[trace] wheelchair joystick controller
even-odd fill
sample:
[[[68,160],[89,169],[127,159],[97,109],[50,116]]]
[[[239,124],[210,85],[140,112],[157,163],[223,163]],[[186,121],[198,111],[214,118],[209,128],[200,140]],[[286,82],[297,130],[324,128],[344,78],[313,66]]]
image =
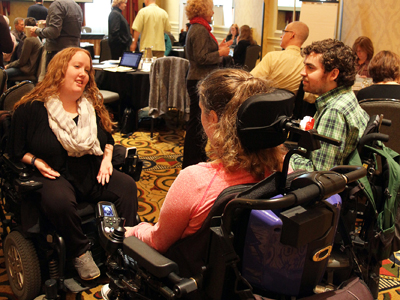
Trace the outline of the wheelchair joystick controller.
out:
[[[100,239],[100,243],[103,248],[109,253],[114,253],[118,248],[122,246],[123,241],[125,232],[126,231],[124,227],[125,219],[123,218],[119,218],[115,207],[113,203],[104,201],[98,202],[96,211],[98,228]]]
[[[111,234],[111,239],[115,240],[117,242],[121,242],[122,244],[126,230],[124,227],[125,223],[125,218],[120,218],[119,221],[118,226]]]

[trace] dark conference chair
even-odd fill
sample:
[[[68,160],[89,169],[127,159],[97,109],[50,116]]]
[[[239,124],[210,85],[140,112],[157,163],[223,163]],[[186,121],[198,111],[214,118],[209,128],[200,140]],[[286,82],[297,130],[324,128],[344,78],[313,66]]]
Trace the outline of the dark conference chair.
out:
[[[392,121],[391,127],[382,126],[380,132],[389,135],[389,141],[384,144],[390,148],[399,153],[400,153],[400,122],[399,118],[400,112],[400,99],[375,98],[371,98],[369,99],[364,99],[359,102],[360,105],[370,116],[383,114],[383,117]]]
[[[110,60],[112,56],[111,55],[111,51],[108,43],[108,39],[104,38],[106,39],[101,40],[100,45],[100,53],[99,62],[105,61],[106,60]]]
[[[255,66],[257,61],[261,56],[261,46],[259,45],[251,45],[246,48],[246,54],[244,64],[244,68],[248,71],[250,72]]]
[[[35,86],[31,81],[24,81],[10,88],[5,92],[4,92],[0,98],[0,110],[5,110],[12,111],[15,103],[19,101],[22,97],[32,90]]]
[[[0,91],[1,95],[5,90],[6,88],[7,78],[7,74],[4,69],[0,67]]]

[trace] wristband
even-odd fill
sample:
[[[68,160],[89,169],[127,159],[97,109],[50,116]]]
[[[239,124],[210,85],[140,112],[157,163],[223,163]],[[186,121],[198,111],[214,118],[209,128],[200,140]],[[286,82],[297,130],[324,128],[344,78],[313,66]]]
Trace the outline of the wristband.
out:
[[[31,165],[34,166],[34,164],[37,158],[36,156],[33,156],[31,160]]]

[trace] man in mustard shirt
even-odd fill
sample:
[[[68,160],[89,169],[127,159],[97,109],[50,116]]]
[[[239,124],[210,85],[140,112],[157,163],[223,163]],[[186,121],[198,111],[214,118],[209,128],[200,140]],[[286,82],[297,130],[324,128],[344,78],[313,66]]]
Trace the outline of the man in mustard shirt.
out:
[[[171,32],[171,27],[168,18],[167,12],[156,5],[155,0],[145,0],[146,7],[140,10],[133,23],[132,28],[134,31],[134,39],[129,50],[135,51],[137,47],[137,43],[140,35],[140,51],[143,51],[145,48],[152,47],[153,56],[160,57],[164,57],[165,47],[164,32]]]
[[[308,37],[309,33],[309,28],[305,23],[297,21],[288,24],[282,32],[280,45],[286,51],[274,51],[267,53],[261,61],[250,73],[255,77],[257,77],[272,80],[274,87],[288,90],[296,94],[302,78],[300,73],[304,66],[303,61],[304,59],[301,55],[301,47]]]

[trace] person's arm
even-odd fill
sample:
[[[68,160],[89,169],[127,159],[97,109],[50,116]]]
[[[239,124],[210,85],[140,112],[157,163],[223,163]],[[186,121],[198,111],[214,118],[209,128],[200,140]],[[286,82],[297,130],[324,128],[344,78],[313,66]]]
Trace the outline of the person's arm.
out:
[[[19,59],[15,61],[10,63],[7,67],[8,68],[20,68],[26,65],[30,58],[33,48],[34,44],[30,42],[26,39],[23,44],[21,54]]]
[[[187,228],[189,224],[191,214],[197,205],[196,204],[204,192],[197,189],[197,185],[191,173],[186,170],[182,170],[171,186],[163,203],[160,213],[158,221],[154,226],[148,223],[143,223],[131,228],[127,228],[126,236],[135,236],[140,239],[153,248],[163,253],[168,250],[170,246],[180,239]]]
[[[112,161],[113,149],[114,148],[112,144],[106,144],[105,147],[101,164],[97,177],[98,182],[104,185],[109,182],[110,176],[112,175],[113,169]]]
[[[43,159],[37,158],[31,153],[27,149],[27,127],[32,126],[31,121],[30,116],[37,115],[37,111],[33,108],[32,108],[30,103],[27,103],[18,107],[15,111],[12,119],[9,138],[7,146],[7,151],[11,158],[17,159],[24,163],[28,165],[34,165],[40,172],[43,176],[47,178],[54,179],[60,176],[60,174],[49,166]]]
[[[134,31],[134,35],[132,43],[130,47],[131,52],[132,51],[136,51],[137,45],[138,40],[140,35],[140,32],[136,31]],[[138,49],[139,51],[141,50],[139,49]]]
[[[346,138],[349,133],[347,127],[343,114],[334,109],[328,109],[320,118],[317,128],[318,133],[325,136],[341,141],[341,146],[339,147],[321,141],[321,148],[312,152],[309,160],[299,155],[293,155],[290,161],[291,166],[295,170],[303,169],[304,170],[311,171],[328,170],[335,166],[337,159],[344,150],[346,145]]]
[[[37,168],[44,177],[51,179],[55,179],[60,176],[60,173],[51,168],[44,160],[36,157],[33,154],[29,153],[25,153],[25,154],[21,160],[24,164],[31,165]]]
[[[4,18],[5,17],[0,17],[0,42],[1,40],[0,47],[0,52],[9,53],[11,53],[13,50],[14,44],[11,38],[9,28],[7,23]]]
[[[58,3],[59,2],[53,2],[50,7],[49,9],[48,16],[48,20],[46,20],[46,27],[42,29],[41,29],[37,27],[32,28],[36,34],[42,38],[45,38],[54,39],[58,38],[61,32],[63,24],[63,21],[64,15],[61,8]]]

